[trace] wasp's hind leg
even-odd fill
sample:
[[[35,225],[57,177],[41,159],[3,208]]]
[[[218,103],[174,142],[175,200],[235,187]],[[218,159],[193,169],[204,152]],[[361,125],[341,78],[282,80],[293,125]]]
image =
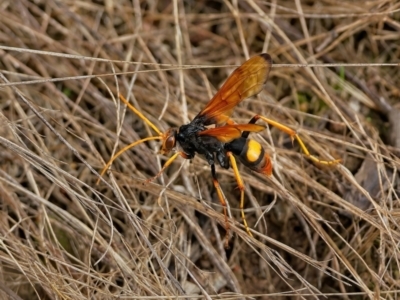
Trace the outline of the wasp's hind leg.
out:
[[[295,138],[299,144],[300,147],[306,156],[313,161],[320,164],[327,165],[334,165],[340,162],[341,161],[340,159],[330,160],[322,160],[313,155],[311,155],[308,149],[302,140],[296,132],[292,129],[278,122],[259,115],[255,115],[249,122],[249,124],[254,124],[260,119],[267,123],[268,125],[273,126],[291,136],[292,142]],[[242,133],[242,137],[247,138],[250,132],[247,131]]]
[[[243,224],[247,233],[251,236],[253,236],[250,230],[245,216],[244,207],[244,186],[243,181],[240,175],[236,162],[236,160],[232,152],[228,151],[227,155],[230,161],[231,166],[234,172],[234,175],[237,182],[240,193],[240,207]]]
[[[227,202],[219,183],[217,177],[215,168],[215,164],[211,164],[211,170],[213,182],[215,188],[217,192],[218,197],[223,209],[225,220],[226,237],[225,238],[225,247],[228,248],[230,232],[230,226],[228,221],[227,208]]]

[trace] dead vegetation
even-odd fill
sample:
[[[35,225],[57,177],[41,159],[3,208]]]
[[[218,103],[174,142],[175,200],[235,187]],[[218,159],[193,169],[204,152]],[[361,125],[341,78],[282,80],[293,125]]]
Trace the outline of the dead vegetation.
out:
[[[399,112],[400,3],[396,1],[170,1],[51,1],[5,0],[0,3],[1,126],[0,211],[1,299],[20,299],[165,299],[176,298],[241,299],[252,297],[256,299],[396,299],[400,288],[399,257],[399,180],[398,176],[400,139]],[[114,152],[135,140],[155,134],[152,130],[118,101],[118,92],[127,96],[134,105],[163,130],[186,123],[197,114],[232,70],[250,56],[263,52],[270,53],[275,63],[269,80],[260,96],[239,104],[234,114],[235,121],[246,122],[257,112],[296,129],[314,154],[324,159],[341,158],[343,164],[330,168],[317,166],[300,153],[288,136],[272,128],[253,136],[268,149],[274,164],[274,177],[266,178],[240,167],[246,186],[246,216],[256,238],[250,238],[241,225],[238,196],[232,171],[218,168],[219,179],[230,205],[232,232],[229,249],[224,249],[223,215],[212,184],[209,166],[197,156],[191,163],[180,160],[172,165],[159,180],[145,186],[143,181],[157,173],[166,158],[156,154],[159,146],[156,142],[142,144],[125,153],[114,162],[111,170],[97,186],[98,173]]]

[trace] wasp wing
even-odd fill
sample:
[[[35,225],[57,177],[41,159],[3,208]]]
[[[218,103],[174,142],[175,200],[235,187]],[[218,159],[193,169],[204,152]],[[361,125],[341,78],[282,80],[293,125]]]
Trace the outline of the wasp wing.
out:
[[[248,97],[258,94],[262,89],[268,77],[269,72],[271,68],[272,62],[271,58],[269,54],[264,53],[253,57],[248,60],[239,67],[231,74],[223,85],[202,111],[197,115],[193,121],[200,118],[205,125],[215,124],[219,126],[224,124],[229,118],[235,106]]]
[[[233,125],[224,125],[224,126],[207,129],[198,133],[201,136],[211,136],[217,138],[220,142],[227,143],[231,142],[231,141],[240,137],[243,131],[256,132],[263,131],[266,127],[262,125],[254,124],[235,124]]]

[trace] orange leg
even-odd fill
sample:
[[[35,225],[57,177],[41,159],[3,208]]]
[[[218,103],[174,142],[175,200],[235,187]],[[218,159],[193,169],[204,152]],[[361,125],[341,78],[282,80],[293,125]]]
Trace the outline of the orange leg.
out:
[[[235,157],[234,156],[231,152],[227,152],[227,156],[229,157],[232,169],[233,169],[235,178],[237,182],[239,190],[240,190],[240,205],[241,215],[244,227],[249,236],[253,237],[252,233],[250,231],[247,221],[245,217],[244,206],[244,185],[237,166]]]
[[[227,203],[225,197],[221,188],[218,181],[215,169],[215,164],[211,165],[211,170],[213,181],[214,186],[217,192],[218,197],[221,204],[223,208],[225,219],[225,226],[226,232],[225,243],[225,247],[228,248],[229,240],[229,236],[230,228],[228,220],[227,211]]]
[[[153,177],[146,180],[143,184],[147,184],[159,177],[165,170],[168,166],[169,167],[172,163],[179,155],[185,158],[188,158],[186,154],[183,152],[176,152],[174,155],[169,158],[163,166],[161,170]]]
[[[334,165],[340,162],[342,160],[338,159],[332,160],[326,161],[328,160],[322,160],[313,155],[312,156],[302,140],[294,130],[280,123],[262,116],[258,115],[256,115],[251,119],[249,123],[254,123],[258,120],[260,119],[267,123],[268,124],[275,127],[280,130],[286,133],[291,136],[292,142],[295,138],[299,144],[300,147],[306,156],[313,161],[320,164],[327,165]],[[246,138],[249,134],[249,132],[244,132],[241,136]]]

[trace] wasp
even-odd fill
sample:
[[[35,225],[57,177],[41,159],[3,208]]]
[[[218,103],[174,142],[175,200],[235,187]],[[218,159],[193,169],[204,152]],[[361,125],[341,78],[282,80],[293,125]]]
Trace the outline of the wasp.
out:
[[[158,135],[139,140],[123,148],[112,157],[102,170],[101,177],[116,158],[129,149],[141,143],[151,140],[161,140],[160,153],[165,155],[174,150],[176,151],[165,163],[157,175],[145,181],[148,183],[159,176],[176,158],[180,156],[186,159],[193,159],[197,153],[205,158],[211,169],[212,181],[223,209],[225,219],[226,239],[228,243],[230,229],[227,212],[227,201],[219,184],[215,167],[217,163],[223,168],[227,169],[232,168],[240,193],[240,208],[243,225],[248,234],[252,236],[251,232],[246,220],[244,210],[244,184],[238,169],[237,160],[253,171],[268,176],[272,176],[272,164],[269,156],[261,144],[253,139],[249,138],[249,134],[263,131],[267,126],[255,124],[259,119],[291,136],[292,141],[296,140],[304,153],[310,160],[323,165],[337,164],[341,160],[321,160],[311,154],[298,134],[290,128],[280,123],[260,115],[256,115],[246,124],[237,124],[230,117],[234,108],[245,99],[258,94],[262,89],[267,80],[272,64],[272,60],[269,54],[265,53],[251,57],[233,72],[215,95],[190,123],[169,129],[163,133],[148,119],[120,94],[120,99],[126,105],[155,131]]]

